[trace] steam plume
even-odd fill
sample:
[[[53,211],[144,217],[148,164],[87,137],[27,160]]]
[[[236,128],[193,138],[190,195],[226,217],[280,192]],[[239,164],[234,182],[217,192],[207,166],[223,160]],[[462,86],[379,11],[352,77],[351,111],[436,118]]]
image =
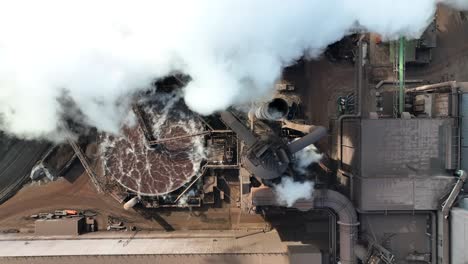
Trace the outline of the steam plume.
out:
[[[320,161],[323,155],[317,152],[317,147],[316,149],[315,145],[311,144],[305,148],[296,153],[295,152],[296,161],[294,165],[294,167],[299,173],[304,174],[306,173],[306,169],[313,163]]]
[[[268,94],[283,68],[302,56],[317,57],[328,44],[338,40],[357,27],[379,33],[388,38],[395,38],[400,35],[417,38],[433,16],[438,0],[326,0],[300,0],[293,3],[279,0],[197,1],[146,1],[92,0],[70,1],[50,0],[36,1],[16,0],[0,2],[0,129],[26,138],[51,137],[59,130],[61,117],[64,113],[72,116],[59,100],[64,94],[73,101],[80,113],[80,121],[105,131],[117,132],[128,108],[130,95],[137,90],[147,88],[154,79],[178,72],[189,74],[193,80],[185,87],[184,96],[188,106],[201,114],[206,114]],[[466,0],[444,0],[459,8],[467,6]]]
[[[303,182],[298,182],[294,181],[291,177],[286,177],[286,176],[281,179],[281,183],[275,186],[274,191],[275,191],[277,200],[279,204],[288,206],[289,207],[293,206],[296,201],[300,199],[311,199],[313,191],[314,183],[309,181]]]
[[[306,181],[302,182],[296,181],[295,182],[293,178],[285,176],[281,180],[280,184],[275,185],[274,189],[278,203],[290,207],[299,199],[309,199],[312,197],[314,186],[314,181]],[[316,163],[322,158],[322,154],[318,153],[316,147],[312,144],[298,152],[295,155],[296,160],[294,164],[294,167],[297,172],[301,174],[305,174],[308,168],[312,163]]]

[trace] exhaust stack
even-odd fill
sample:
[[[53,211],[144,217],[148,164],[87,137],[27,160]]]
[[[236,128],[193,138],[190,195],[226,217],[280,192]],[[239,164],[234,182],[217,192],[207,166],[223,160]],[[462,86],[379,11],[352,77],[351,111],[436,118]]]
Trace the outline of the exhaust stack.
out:
[[[288,115],[289,111],[289,105],[287,101],[285,99],[281,98],[274,98],[272,101],[261,104],[255,111],[255,114],[256,118],[263,120],[267,120],[274,121],[280,120],[284,118]]]

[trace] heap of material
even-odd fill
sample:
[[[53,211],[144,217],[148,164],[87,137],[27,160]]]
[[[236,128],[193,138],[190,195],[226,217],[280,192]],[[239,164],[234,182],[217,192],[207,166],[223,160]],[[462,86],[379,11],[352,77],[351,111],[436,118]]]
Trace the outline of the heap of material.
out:
[[[155,146],[148,146],[147,142],[152,139],[145,138],[143,126],[150,129],[151,136],[155,139],[162,139],[199,133],[202,129],[201,123],[195,119],[193,114],[185,105],[178,94],[170,93],[153,95],[151,100],[138,101],[139,107],[142,111],[143,117],[146,124],[123,125],[121,136],[105,134],[100,135],[100,149],[103,165],[104,175],[112,177],[125,188],[140,195],[147,196],[155,196],[169,193],[183,186],[198,170],[203,157],[203,144],[201,136],[189,137],[171,141]]]

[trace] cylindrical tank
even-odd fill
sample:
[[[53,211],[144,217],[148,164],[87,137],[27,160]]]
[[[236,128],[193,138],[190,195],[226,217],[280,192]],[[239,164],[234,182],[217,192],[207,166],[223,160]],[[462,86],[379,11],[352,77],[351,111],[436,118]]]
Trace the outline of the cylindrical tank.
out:
[[[259,119],[276,121],[284,118],[288,115],[289,111],[289,105],[287,101],[285,99],[281,98],[275,98],[269,102],[261,104],[255,111],[255,116]]]
[[[139,198],[136,196],[132,198],[123,205],[124,209],[127,210],[128,210],[132,208],[139,202]]]

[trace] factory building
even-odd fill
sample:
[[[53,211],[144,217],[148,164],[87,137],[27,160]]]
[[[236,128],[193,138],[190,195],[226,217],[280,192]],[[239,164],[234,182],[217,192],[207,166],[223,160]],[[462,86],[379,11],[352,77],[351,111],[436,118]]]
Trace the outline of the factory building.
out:
[[[78,158],[86,181],[67,178],[68,193],[62,199],[79,194],[84,202],[71,199],[67,203],[88,208],[71,216],[36,220],[34,236],[20,232],[0,237],[0,262],[11,263],[252,263],[431,264],[468,263],[468,103],[468,79],[437,80],[423,75],[424,69],[442,57],[437,51],[436,24],[435,19],[419,40],[398,39],[387,43],[374,34],[354,34],[330,46],[318,66],[301,61],[285,70],[270,96],[203,116],[190,110],[183,98],[183,91],[191,78],[180,73],[158,80],[146,90],[133,95],[127,121],[122,125],[120,134],[92,130],[89,134],[69,143],[73,150],[69,159]],[[61,195],[60,178],[45,179],[48,158],[42,158],[30,175],[37,185],[51,186],[54,195]],[[337,78],[351,71],[351,77],[342,82],[350,87],[340,90]],[[98,232],[84,232],[84,221],[92,220],[92,230],[97,226]],[[310,95],[310,86],[326,96],[317,99]],[[321,88],[326,78],[335,89],[329,92]],[[327,76],[327,67],[340,69],[334,76]],[[28,196],[27,203],[46,196]],[[288,72],[296,77],[296,82],[288,81]],[[0,210],[14,210],[7,203]],[[50,209],[50,203],[40,207]]]

